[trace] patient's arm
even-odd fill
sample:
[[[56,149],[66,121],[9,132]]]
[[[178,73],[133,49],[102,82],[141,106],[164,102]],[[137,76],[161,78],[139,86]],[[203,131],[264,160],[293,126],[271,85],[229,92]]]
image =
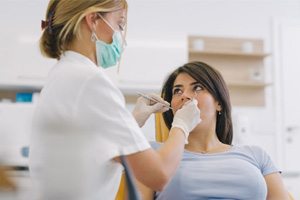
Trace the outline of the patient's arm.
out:
[[[267,200],[289,200],[288,194],[285,188],[281,177],[279,173],[274,173],[267,175],[264,177],[267,185],[268,192],[267,196]]]
[[[142,197],[142,200],[154,200],[154,191],[141,183],[140,182],[136,180],[136,184],[137,188],[139,191]]]

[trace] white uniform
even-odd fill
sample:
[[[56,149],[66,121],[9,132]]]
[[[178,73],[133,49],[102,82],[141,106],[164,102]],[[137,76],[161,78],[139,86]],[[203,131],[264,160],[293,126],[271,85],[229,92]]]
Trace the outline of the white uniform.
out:
[[[150,146],[131,114],[126,108],[124,97],[120,91],[105,74],[102,69],[98,67],[86,57],[75,52],[67,51],[51,71],[47,81],[41,93],[34,117],[30,149],[30,168],[31,174],[42,199],[69,200],[85,200],[114,199],[118,188],[122,170],[122,166],[111,159],[121,155],[127,155],[148,149]]]

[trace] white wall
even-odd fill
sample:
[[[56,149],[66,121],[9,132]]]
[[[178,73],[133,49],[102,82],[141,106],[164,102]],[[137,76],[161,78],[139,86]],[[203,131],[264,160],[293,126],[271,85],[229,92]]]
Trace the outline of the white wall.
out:
[[[41,21],[44,17],[48,0],[2,0],[0,8],[0,25],[1,29],[0,36],[0,83],[6,81],[10,82],[31,80],[40,80],[45,77],[50,67],[54,62],[55,60],[45,59],[40,55],[38,47],[38,42],[41,32]]]
[[[272,39],[273,33],[272,21],[274,17],[291,18],[300,18],[300,1],[276,0],[211,0],[186,0],[182,1],[176,0],[129,0],[129,6],[128,29],[128,45],[132,41],[156,41],[173,40],[176,44],[176,38],[187,38],[188,35],[202,35],[213,36],[242,37],[261,38],[265,40],[265,51],[272,53],[273,49]],[[250,134],[246,142],[260,145],[268,151],[277,163],[277,156],[275,146],[276,142],[275,133],[276,132],[274,124],[276,110],[274,100],[274,87],[267,88],[266,103],[266,107],[258,108],[234,108],[234,118],[242,118],[245,126]],[[266,58],[266,77],[267,81],[274,82],[273,65],[273,57]],[[150,54],[148,59],[173,59],[162,54],[154,58]],[[144,75],[137,70],[135,74],[131,75],[132,79],[139,79]],[[135,55],[136,62],[146,62],[143,60],[139,60],[139,55],[141,52]],[[161,70],[153,66],[152,70]],[[120,68],[126,69],[127,65]]]
[[[279,91],[281,86],[278,82],[281,78],[281,74],[276,74],[281,71],[274,69],[276,60],[281,59],[280,50],[274,48],[274,36],[279,34],[274,26],[274,19],[300,19],[300,0],[230,0],[186,0],[182,1],[176,0],[131,0],[129,10],[128,38],[129,42],[139,40],[148,41],[156,40],[158,41],[171,40],[175,37],[180,37],[187,38],[188,35],[202,35],[213,36],[242,37],[261,38],[265,40],[265,51],[273,54],[266,61],[266,80],[275,83],[266,90],[266,106],[259,108],[234,107],[233,114],[235,121],[240,123],[234,125],[237,131],[246,128],[246,135],[240,134],[243,138],[243,142],[251,144],[258,144],[270,153],[273,159],[280,168],[289,164],[285,162],[284,154],[284,150],[281,144],[284,143],[281,131],[282,127],[278,126],[283,118],[275,116],[282,115],[282,109],[278,103],[280,96],[277,92]],[[300,186],[299,177],[292,175],[286,175],[286,183],[289,189],[297,198],[300,196],[296,189]],[[157,58],[161,60],[166,59],[163,54]],[[139,77],[143,74],[135,73],[135,76]],[[139,62],[139,54],[136,55],[137,62]],[[280,52],[275,56],[274,51]],[[153,71],[160,69],[153,67]]]
[[[187,61],[187,35],[196,35],[263,38],[265,42],[265,50],[272,53],[273,49],[272,42],[272,21],[273,17],[300,18],[300,0],[294,0],[186,0],[182,1],[176,0],[129,0],[128,31],[127,35],[129,58],[124,57],[120,72],[117,78],[121,85],[128,84],[135,87],[145,84],[149,88],[154,88],[157,92],[167,73],[179,65]],[[0,9],[0,24],[1,30],[0,45],[0,83],[14,80],[41,79],[45,77],[54,60],[45,59],[40,56],[38,49],[37,42],[41,33],[40,22],[44,17],[48,0],[3,0]],[[234,117],[246,119],[245,125],[251,134],[248,138],[249,143],[256,143],[260,145],[260,141],[271,141],[262,145],[276,158],[276,152],[273,145],[275,129],[273,125],[275,119],[274,90],[271,85],[267,90],[267,106],[262,108],[234,108]],[[272,56],[266,60],[266,78],[271,81],[275,81],[272,67],[274,58]]]
[[[273,18],[293,18],[300,19],[300,0],[129,0],[128,32],[127,36],[130,61],[125,56],[119,76],[112,75],[120,83],[124,85],[128,84],[135,87],[145,84],[145,86],[138,89],[153,88],[157,91],[168,71],[187,61],[187,35],[195,35],[260,38],[265,39],[265,51],[273,54]],[[40,21],[44,16],[48,0],[2,0],[0,10],[0,83],[23,79],[39,79],[44,78],[54,61],[43,59],[40,55],[37,48],[37,41],[41,32]],[[266,107],[258,108],[234,108],[234,118],[242,121],[241,125],[249,129],[246,142],[260,145],[270,153],[273,159],[280,164],[276,148],[275,127],[277,110],[275,88],[272,86],[267,89],[266,99],[267,103]],[[266,61],[266,79],[272,82],[277,82],[273,67],[275,58],[271,56]]]

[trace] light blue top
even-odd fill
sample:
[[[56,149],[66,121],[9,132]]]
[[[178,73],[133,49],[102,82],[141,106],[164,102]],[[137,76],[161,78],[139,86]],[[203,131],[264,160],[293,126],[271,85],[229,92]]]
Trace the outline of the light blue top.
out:
[[[267,153],[257,146],[232,146],[230,150],[220,153],[204,154],[192,152],[185,150],[182,160],[174,176],[162,192],[158,192],[154,195],[156,200],[208,200],[223,199],[230,200],[234,199],[245,200],[262,200],[266,199],[267,193],[267,187],[264,176],[279,171],[275,166]],[[159,148],[159,143],[151,143],[154,148]]]

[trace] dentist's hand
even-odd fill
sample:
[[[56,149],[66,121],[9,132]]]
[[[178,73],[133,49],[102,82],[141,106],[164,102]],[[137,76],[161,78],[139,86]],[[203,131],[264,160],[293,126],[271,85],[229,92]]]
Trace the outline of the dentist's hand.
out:
[[[160,96],[153,94],[148,94],[148,96],[162,103],[157,103],[147,99],[143,97],[139,97],[137,100],[137,102],[134,109],[132,113],[138,124],[141,128],[143,126],[152,113],[163,112],[168,111],[166,110],[170,109],[165,106],[170,104],[169,103],[163,100]]]
[[[202,121],[200,118],[200,111],[197,105],[198,103],[198,101],[194,99],[190,101],[188,101],[186,102],[181,109],[177,110],[174,116],[173,122],[172,124],[172,128],[175,127],[182,129],[185,135],[185,144],[188,144],[188,137],[190,132]]]

